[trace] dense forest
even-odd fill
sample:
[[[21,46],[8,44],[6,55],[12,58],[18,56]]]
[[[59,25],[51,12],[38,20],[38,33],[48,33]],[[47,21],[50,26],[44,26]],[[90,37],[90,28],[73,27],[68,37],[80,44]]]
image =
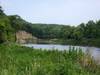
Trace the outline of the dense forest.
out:
[[[52,39],[56,39],[56,43],[57,42],[61,44],[66,44],[79,45],[83,45],[96,46],[100,47],[99,42],[100,44],[100,20],[99,20],[95,22],[91,20],[87,22],[89,23],[81,23],[80,25],[76,26],[65,25],[51,24],[33,24],[26,21],[21,18],[20,16],[16,15],[9,15],[9,16],[5,14],[1,6],[0,7],[0,43],[7,42],[15,42],[16,40],[16,38],[15,33],[20,30],[23,30],[30,33],[34,36],[38,38],[39,39],[46,39],[50,40]]]

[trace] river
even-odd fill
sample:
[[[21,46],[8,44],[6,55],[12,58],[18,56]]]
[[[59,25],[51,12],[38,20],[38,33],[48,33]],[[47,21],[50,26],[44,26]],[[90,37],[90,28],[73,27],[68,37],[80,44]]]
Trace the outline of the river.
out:
[[[96,61],[100,63],[100,48],[95,47],[81,46],[74,46],[66,45],[62,45],[48,44],[24,44],[24,46],[31,47],[37,49],[43,49],[44,51],[44,49],[48,50],[52,50],[55,49],[63,51],[64,50],[69,50],[70,47],[81,48],[83,52],[90,54],[94,59]]]

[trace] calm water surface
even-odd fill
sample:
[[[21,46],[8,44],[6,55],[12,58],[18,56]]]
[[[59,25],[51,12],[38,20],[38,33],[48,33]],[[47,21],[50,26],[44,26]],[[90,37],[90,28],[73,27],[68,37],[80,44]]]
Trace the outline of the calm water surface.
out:
[[[45,49],[50,50],[54,49],[63,50],[61,51],[65,50],[69,50],[70,45],[61,45],[47,44],[24,44],[24,46],[30,47],[38,49]],[[88,53],[98,62],[100,63],[100,48],[92,47],[90,47],[86,46],[88,47],[84,46],[86,47],[82,46],[71,46],[77,48],[81,48],[83,52]]]

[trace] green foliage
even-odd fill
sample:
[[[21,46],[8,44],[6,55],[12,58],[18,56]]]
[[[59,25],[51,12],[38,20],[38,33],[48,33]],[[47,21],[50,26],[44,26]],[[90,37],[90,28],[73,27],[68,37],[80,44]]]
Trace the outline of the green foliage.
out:
[[[9,34],[14,32],[11,30],[13,30],[10,24],[10,22],[7,16],[0,16],[1,17],[0,20],[0,41],[1,43],[9,40],[14,37],[8,37],[11,35],[13,34]]]
[[[100,20],[95,22],[91,20],[87,23],[86,24],[82,23],[79,25],[75,27],[74,26],[66,25],[50,24],[33,24],[26,21],[21,18],[20,16],[16,15],[7,16],[3,11],[1,7],[0,8],[0,43],[6,42],[8,41],[13,42],[11,41],[15,42],[16,40],[16,36],[15,36],[17,31],[22,30],[23,30],[30,33],[34,36],[38,38],[38,39],[49,40],[48,42],[48,44],[50,40],[52,44],[54,42],[58,43],[63,44],[80,45],[83,45],[96,46],[100,47],[99,45],[100,41]],[[53,42],[53,39],[57,39],[57,41],[54,40]],[[97,40],[99,41],[96,41]]]
[[[0,5],[0,15],[4,15],[2,7]]]
[[[2,44],[4,45],[0,45],[0,75],[98,75],[100,74],[99,70],[100,70],[99,64],[98,66],[93,62],[91,58],[90,58],[85,55],[84,54],[81,50],[81,49],[70,48],[70,50],[68,51],[49,50],[34,49],[21,46],[20,46],[13,44]],[[88,59],[89,62],[86,62],[85,64],[85,59]]]

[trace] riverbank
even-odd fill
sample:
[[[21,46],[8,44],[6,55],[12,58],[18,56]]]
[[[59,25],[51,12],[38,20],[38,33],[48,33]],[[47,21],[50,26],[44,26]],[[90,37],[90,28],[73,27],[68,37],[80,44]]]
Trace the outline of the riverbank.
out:
[[[87,55],[84,55],[81,50],[78,52],[73,48],[68,51],[63,51],[53,50],[51,51],[38,49],[34,49],[21,46],[13,44],[4,44],[0,45],[0,75],[18,75],[16,74],[21,75],[99,75],[100,73],[100,66],[95,63],[92,58]]]
[[[40,39],[36,42],[39,44],[56,44],[65,45],[69,45],[78,46],[76,45],[80,46],[84,46],[95,47],[99,47],[100,49],[100,39],[98,38],[96,39],[83,39],[79,40],[71,39]]]

